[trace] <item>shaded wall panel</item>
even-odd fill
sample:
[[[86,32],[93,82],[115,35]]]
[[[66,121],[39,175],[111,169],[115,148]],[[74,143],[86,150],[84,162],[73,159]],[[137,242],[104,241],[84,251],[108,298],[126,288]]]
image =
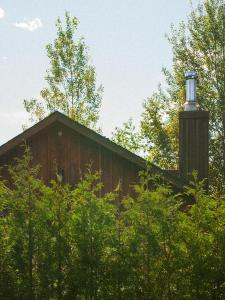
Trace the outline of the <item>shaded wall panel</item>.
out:
[[[179,166],[181,177],[187,180],[191,178],[191,174],[193,170],[198,170],[198,175],[200,180],[208,177],[208,139],[209,113],[205,111],[185,111],[179,113],[179,155],[180,159],[179,162]],[[206,186],[207,188],[207,181]]]
[[[117,155],[113,153],[112,156],[112,186],[113,190],[118,188],[118,187],[120,188],[120,192],[119,195],[122,196],[123,194],[124,186],[123,169],[123,159]]]
[[[74,132],[73,136],[71,133],[71,137],[69,140],[69,151],[68,155],[69,159],[68,172],[68,181],[71,185],[75,185],[79,180],[81,174],[80,165],[80,139],[79,134],[75,134]]]
[[[107,149],[103,147],[101,149],[101,167],[100,171],[102,172],[102,180],[104,185],[103,189],[103,193],[111,192],[113,190],[113,186],[112,179],[113,178],[112,173],[112,152]]]
[[[101,177],[104,186],[100,194],[103,194],[114,190],[120,181],[122,191],[121,196],[129,193],[133,195],[133,189],[131,185],[138,181],[138,176],[139,168],[134,164],[111,151],[101,145],[82,135],[77,133],[63,125],[56,123],[44,129],[34,136],[31,137],[27,142],[31,147],[33,158],[33,165],[40,164],[41,168],[39,176],[47,183],[52,179],[56,179],[56,167],[63,169],[65,182],[76,185],[83,174],[84,175],[87,171],[88,165],[91,165],[91,171],[101,171],[102,173]],[[0,166],[14,163],[14,157],[21,157],[23,152],[21,147],[18,146],[14,149],[9,151],[0,158]],[[8,179],[8,175],[6,170],[4,167],[0,173],[6,179]]]
[[[47,180],[48,176],[48,155],[47,157],[48,149],[48,132],[45,130],[39,134],[32,137],[27,143],[31,148],[33,158],[32,163],[35,167],[35,165],[40,165],[40,169],[39,176],[45,181]],[[20,157],[24,154],[21,152],[19,156]]]
[[[80,154],[81,152],[80,159],[80,165],[82,173],[83,175],[86,171],[86,170],[90,168],[92,172],[99,171],[100,164],[99,157],[99,152],[100,148],[99,145],[93,142],[81,135],[80,136]]]

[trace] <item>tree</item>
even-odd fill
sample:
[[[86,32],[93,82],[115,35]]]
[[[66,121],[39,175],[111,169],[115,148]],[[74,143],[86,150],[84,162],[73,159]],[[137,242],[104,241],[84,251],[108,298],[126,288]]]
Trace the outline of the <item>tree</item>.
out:
[[[78,294],[86,299],[109,299],[110,294],[109,291],[111,269],[109,269],[109,260],[113,252],[112,245],[112,241],[114,240],[116,219],[115,216],[114,193],[106,194],[102,196],[98,196],[102,188],[101,177],[99,173],[92,173],[88,169],[86,174],[76,188],[72,193],[72,208],[73,214],[71,220],[69,231],[71,239],[71,249],[73,253],[69,279],[73,273],[71,283],[73,287],[71,290],[78,290]]]
[[[167,84],[165,92],[160,87],[159,91],[145,101],[141,123],[141,127],[143,134],[147,139],[148,143],[152,143],[154,151],[157,154],[152,156],[150,151],[150,157],[160,165],[167,167],[176,167],[178,158],[178,111],[182,110],[183,105],[185,101],[185,86],[184,73],[188,70],[196,70],[198,73],[198,88],[197,95],[200,107],[204,110],[209,110],[210,114],[210,180],[214,191],[221,192],[225,190],[225,86],[225,5],[223,0],[206,0],[195,10],[193,9],[186,25],[183,21],[177,30],[172,26],[172,32],[168,39],[172,46],[173,56],[173,62],[172,71],[163,69]],[[149,115],[154,116],[151,121]],[[159,124],[156,127],[154,123]]]
[[[127,122],[123,123],[122,128],[116,127],[114,133],[113,131],[112,139],[114,142],[123,147],[135,153],[139,153],[139,152],[141,148],[141,138],[139,132],[138,133],[133,122],[132,118],[130,118]]]
[[[140,127],[141,127],[141,135],[144,141],[146,149],[146,158],[151,161],[163,168],[167,169],[171,169],[176,167],[177,159],[177,151],[173,151],[178,149],[178,143],[177,139],[178,135],[178,120],[174,118],[178,116],[176,113],[173,115],[172,111],[174,111],[171,106],[168,110],[168,105],[166,96],[160,85],[158,93],[154,93],[153,96],[144,101],[143,107],[144,111],[142,115]],[[168,118],[167,114],[171,114],[171,118]]]
[[[10,226],[6,220],[6,216],[9,208],[9,200],[11,197],[11,193],[9,189],[8,189],[2,180],[0,183],[0,254],[1,252],[0,259],[0,299],[14,299],[16,292],[16,285],[15,287],[16,277],[15,272],[12,272],[12,259],[11,254],[13,246],[12,239],[9,238],[9,234]]]
[[[126,210],[124,214],[125,226],[125,232],[127,248],[126,259],[128,261],[130,268],[128,275],[127,298],[134,296],[134,294],[136,299],[177,299],[173,290],[173,286],[175,285],[176,261],[178,238],[177,239],[178,225],[178,218],[180,202],[174,195],[169,187],[160,183],[158,178],[154,178],[144,173],[141,177],[140,181],[135,187],[138,196],[134,198],[128,198],[125,202]]]
[[[119,187],[115,192],[102,194],[101,174],[88,171],[75,187],[68,186],[59,181],[54,181],[46,187],[38,177],[38,168],[32,165],[30,151],[26,150],[25,155],[14,164],[10,169],[10,188],[6,187],[9,183],[0,181],[0,299],[100,299],[154,299],[158,300],[225,299],[225,236],[224,232],[225,216],[225,195],[216,197],[205,194],[203,187],[204,182],[198,182],[196,173],[184,193],[175,194],[158,176],[152,177],[146,172],[141,173],[140,182],[135,185],[135,196],[129,196],[119,202]]]
[[[96,76],[95,69],[89,62],[89,58],[87,48],[83,38],[75,40],[75,35],[78,25],[78,19],[75,17],[71,17],[67,11],[65,14],[65,28],[60,18],[56,20],[57,36],[52,44],[47,44],[47,55],[50,60],[50,67],[45,78],[48,86],[42,89],[40,93],[42,98],[39,102],[37,99],[24,100],[24,105],[26,110],[31,116],[31,121],[38,121],[42,119],[49,113],[59,110],[73,119],[88,127],[95,128],[99,117],[99,111],[101,104],[102,90],[102,86],[96,88]]]
[[[178,112],[182,110],[185,102],[185,82],[184,73],[188,70],[196,70],[198,74],[198,86],[197,95],[199,104],[201,109],[210,111],[210,143],[209,147],[210,153],[210,181],[212,191],[223,193],[225,189],[225,77],[225,5],[223,0],[204,0],[197,8],[192,10],[187,23],[182,22],[177,29],[173,25],[168,39],[172,47],[173,59],[172,71],[165,68],[162,69],[166,82],[166,87],[159,86],[158,91],[144,101],[143,107],[144,109],[141,117],[139,138],[133,130],[127,131],[127,128],[116,129],[116,135],[120,137],[127,136],[123,141],[123,145],[132,151],[136,149],[136,140],[141,139],[144,146],[145,154],[146,158],[152,162],[166,169],[177,168],[178,162]],[[116,139],[119,144],[121,139]]]
[[[40,167],[32,167],[30,164],[32,159],[31,154],[28,148],[25,148],[25,153],[22,159],[18,159],[15,165],[9,167],[9,172],[11,179],[11,189],[5,189],[4,199],[2,195],[1,203],[5,209],[5,213],[3,217],[1,229],[4,228],[4,232],[7,237],[5,241],[8,248],[5,259],[7,259],[8,268],[5,270],[11,270],[11,284],[14,288],[8,293],[14,292],[13,299],[21,298],[26,299],[34,299],[37,292],[36,288],[38,280],[35,272],[37,265],[36,253],[42,238],[40,229],[41,227],[39,221],[42,215],[40,208],[40,204],[42,200],[42,182],[35,178]],[[7,296],[9,294],[5,291]]]
[[[197,181],[197,173],[195,173],[191,182],[190,187],[186,189],[186,195],[194,200],[195,204],[189,207],[189,210],[185,214],[180,212],[178,217],[179,219],[178,235],[180,240],[179,245],[182,255],[178,255],[179,266],[182,264],[182,277],[187,279],[181,283],[186,285],[180,291],[185,299],[187,299],[186,294],[191,299],[221,299],[224,297],[225,289],[224,283],[225,270],[220,267],[224,264],[225,254],[224,256],[225,245],[224,226],[225,208],[224,195],[220,197],[213,197],[206,194],[203,189],[204,183]]]

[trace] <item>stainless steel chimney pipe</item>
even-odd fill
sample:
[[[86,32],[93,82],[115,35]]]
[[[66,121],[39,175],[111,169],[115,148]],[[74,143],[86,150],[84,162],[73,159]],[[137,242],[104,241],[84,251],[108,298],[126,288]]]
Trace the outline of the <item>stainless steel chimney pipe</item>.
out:
[[[198,108],[196,96],[196,90],[197,72],[193,71],[189,71],[185,73],[186,83],[186,101],[184,105],[184,111],[196,111]]]

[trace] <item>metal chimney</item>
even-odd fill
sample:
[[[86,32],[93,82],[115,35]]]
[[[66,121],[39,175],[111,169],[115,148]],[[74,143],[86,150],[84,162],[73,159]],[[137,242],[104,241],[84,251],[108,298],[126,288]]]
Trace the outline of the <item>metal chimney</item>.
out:
[[[196,90],[197,72],[193,71],[189,71],[185,73],[186,83],[186,101],[184,105],[184,111],[196,111],[198,107],[197,104],[196,94]]]

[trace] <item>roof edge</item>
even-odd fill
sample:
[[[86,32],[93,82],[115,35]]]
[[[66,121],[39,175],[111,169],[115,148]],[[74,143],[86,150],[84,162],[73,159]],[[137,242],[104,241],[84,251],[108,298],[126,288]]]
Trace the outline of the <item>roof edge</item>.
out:
[[[44,119],[37,123],[32,126],[21,133],[7,142],[0,146],[0,156],[5,154],[8,151],[25,141],[33,135],[37,133],[43,129],[57,121],[74,130],[80,134],[85,136],[95,142],[100,144],[111,151],[124,158],[130,161],[142,169],[147,170],[149,166],[156,173],[160,175],[167,181],[171,183],[179,189],[183,189],[183,187],[186,183],[180,178],[175,176],[168,171],[164,170],[157,166],[153,164],[148,162],[143,158],[135,154],[124,148],[107,138],[77,122],[71,119],[67,116],[61,113],[62,112],[55,111]]]

